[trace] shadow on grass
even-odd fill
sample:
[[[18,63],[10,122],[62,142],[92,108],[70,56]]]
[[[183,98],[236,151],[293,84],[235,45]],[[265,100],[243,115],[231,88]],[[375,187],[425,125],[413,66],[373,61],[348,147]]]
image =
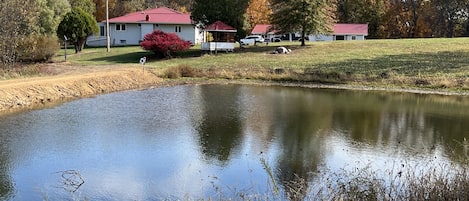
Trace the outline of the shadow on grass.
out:
[[[305,48],[309,48],[310,47],[309,45],[303,46],[303,47],[298,44],[293,44],[274,43],[264,44],[266,43],[262,44],[259,44],[255,46],[253,45],[243,46],[243,48],[244,49],[238,48],[235,49],[235,53],[246,52],[251,52],[255,53],[264,52],[273,52],[278,47],[285,47],[289,49],[294,50]]]
[[[407,54],[389,55],[385,55],[367,59],[350,59],[342,61],[318,64],[315,64],[311,67],[318,69],[341,71],[347,70],[345,71],[352,73],[380,73],[390,71],[405,75],[412,76],[425,74],[444,73],[459,73],[466,72],[469,68],[469,61],[466,59],[469,58],[469,52],[459,51],[445,51],[443,52],[413,53]]]
[[[99,58],[90,59],[90,61],[105,61],[115,63],[120,63],[124,64],[133,63],[139,63],[141,57],[149,57],[153,56],[153,54],[149,52],[131,52],[129,53],[119,54],[110,56],[98,57]]]
[[[129,52],[125,52],[120,54],[110,55],[89,59],[89,61],[97,62],[102,61],[125,64],[132,63],[138,63],[141,57],[147,57],[147,61],[152,61],[167,60],[167,58],[159,58],[153,53],[149,51],[145,51],[141,51]],[[237,46],[233,52],[218,51],[217,54],[237,54],[250,52],[254,53],[269,52],[273,52],[277,47],[282,46],[293,50],[303,48],[308,48],[309,46],[302,47],[298,45],[287,45],[272,43],[268,44],[270,45],[261,44],[254,46],[255,45],[245,46],[242,50]],[[193,48],[180,52],[174,53],[173,58],[188,58],[199,57],[205,54],[215,54],[215,52],[209,52],[203,51],[199,48]]]
[[[136,52],[131,52],[113,55],[109,56],[105,56],[97,58],[90,59],[90,61],[105,61],[115,63],[121,63],[125,64],[128,63],[138,63],[142,57],[147,57],[147,61],[151,61],[166,60],[166,58],[158,58],[153,52],[147,51],[138,51]],[[201,55],[201,51],[197,49],[191,49],[182,52],[178,52],[173,55],[174,58],[181,58],[200,57]]]

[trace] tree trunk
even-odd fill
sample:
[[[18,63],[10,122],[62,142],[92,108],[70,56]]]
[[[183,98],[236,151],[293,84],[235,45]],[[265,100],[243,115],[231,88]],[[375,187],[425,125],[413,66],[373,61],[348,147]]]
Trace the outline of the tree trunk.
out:
[[[301,42],[301,46],[305,46],[306,29],[306,25],[303,25],[301,32],[301,39],[300,37]]]

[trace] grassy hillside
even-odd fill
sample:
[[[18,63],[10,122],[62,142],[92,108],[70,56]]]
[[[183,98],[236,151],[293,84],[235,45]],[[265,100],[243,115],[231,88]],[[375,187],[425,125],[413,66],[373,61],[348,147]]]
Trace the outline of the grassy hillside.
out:
[[[132,64],[137,65],[140,57],[147,56],[148,60],[146,67],[154,70],[163,76],[172,78],[187,77],[221,78],[232,79],[254,79],[278,81],[333,83],[339,83],[355,85],[424,88],[465,91],[469,90],[469,38],[456,38],[454,39],[416,39],[314,42],[309,42],[306,47],[299,46],[299,42],[291,43],[287,42],[275,43],[269,43],[269,45],[247,46],[244,50],[236,49],[235,53],[203,54],[200,50],[200,46],[196,46],[184,52],[180,53],[174,59],[157,59],[153,57],[152,53],[144,51],[139,47],[115,47],[107,54],[105,48],[90,48],[77,55],[70,55],[67,60],[74,64],[87,65],[103,65]],[[293,50],[291,54],[270,54],[278,46],[284,46]],[[63,59],[63,49],[56,60]]]

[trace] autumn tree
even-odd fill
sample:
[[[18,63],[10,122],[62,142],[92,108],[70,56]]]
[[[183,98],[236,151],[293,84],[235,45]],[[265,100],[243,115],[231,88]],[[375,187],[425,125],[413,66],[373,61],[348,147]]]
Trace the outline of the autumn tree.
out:
[[[336,2],[333,0],[272,0],[272,7],[273,11],[272,20],[273,25],[284,32],[297,32],[301,33],[301,38],[305,38],[309,34],[326,34],[332,32],[332,27],[335,22],[335,10]],[[301,40],[301,45],[305,46],[305,40]]]
[[[246,36],[246,31],[248,28],[245,23],[246,21],[246,11],[250,0],[194,0],[194,4],[192,6],[192,17],[195,21],[204,25],[208,25],[215,22],[219,20],[237,29],[237,34],[238,38]]]
[[[108,0],[109,12],[109,17],[111,18],[121,16],[133,12],[144,10],[151,8],[162,7],[162,6],[186,13],[189,13],[194,0]],[[95,4],[96,10],[94,15],[97,21],[104,21],[106,18],[106,13],[105,0],[93,0],[94,4]]]
[[[93,16],[79,8],[74,8],[71,12],[67,13],[59,25],[57,32],[58,37],[66,36],[71,43],[75,46],[75,51],[76,53],[80,52],[83,48],[87,38],[93,34],[98,32],[99,28],[97,23]]]
[[[255,25],[260,24],[270,24],[270,19],[272,14],[272,10],[270,6],[270,0],[250,0],[246,13],[250,28],[253,28]]]
[[[146,0],[145,2],[145,6],[148,8],[153,8],[157,6],[159,7],[163,6],[176,10],[183,12],[189,12],[192,8],[192,6],[194,2],[194,0]]]
[[[95,5],[95,11],[94,15],[95,19],[99,22],[106,20],[106,0],[93,0]],[[108,0],[109,11],[112,12],[114,9],[116,4],[116,0]],[[109,17],[118,17],[116,16],[111,16],[111,13],[108,14],[110,14]]]
[[[431,1],[436,9],[436,15],[437,17],[435,25],[435,30],[438,30],[439,32],[434,34],[444,37],[453,37],[459,34],[455,33],[456,26],[459,26],[460,19],[465,18],[467,19],[467,11],[466,9],[468,4],[467,0],[435,0]]]
[[[156,30],[149,34],[145,35],[144,40],[139,44],[143,49],[154,52],[158,57],[163,58],[168,58],[172,57],[173,53],[184,50],[190,48],[190,42],[182,40],[177,34],[173,33],[166,33],[160,30]]]
[[[0,1],[0,24],[3,26],[0,30],[0,68],[13,68],[17,60],[18,52],[18,48],[21,40],[26,37],[35,31],[31,27],[36,24],[38,19],[35,13],[37,11],[34,0],[9,0],[7,1]]]

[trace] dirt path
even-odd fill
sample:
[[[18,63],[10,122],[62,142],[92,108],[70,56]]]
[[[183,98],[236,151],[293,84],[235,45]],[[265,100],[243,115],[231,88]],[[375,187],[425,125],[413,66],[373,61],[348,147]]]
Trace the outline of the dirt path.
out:
[[[117,66],[76,66],[64,64],[49,64],[44,68],[57,75],[40,77],[16,79],[0,81],[0,113],[10,112],[20,109],[33,107],[45,104],[95,95],[105,93],[147,87],[152,85],[156,85],[162,82],[162,79],[148,71],[144,71],[137,66],[133,67]]]

